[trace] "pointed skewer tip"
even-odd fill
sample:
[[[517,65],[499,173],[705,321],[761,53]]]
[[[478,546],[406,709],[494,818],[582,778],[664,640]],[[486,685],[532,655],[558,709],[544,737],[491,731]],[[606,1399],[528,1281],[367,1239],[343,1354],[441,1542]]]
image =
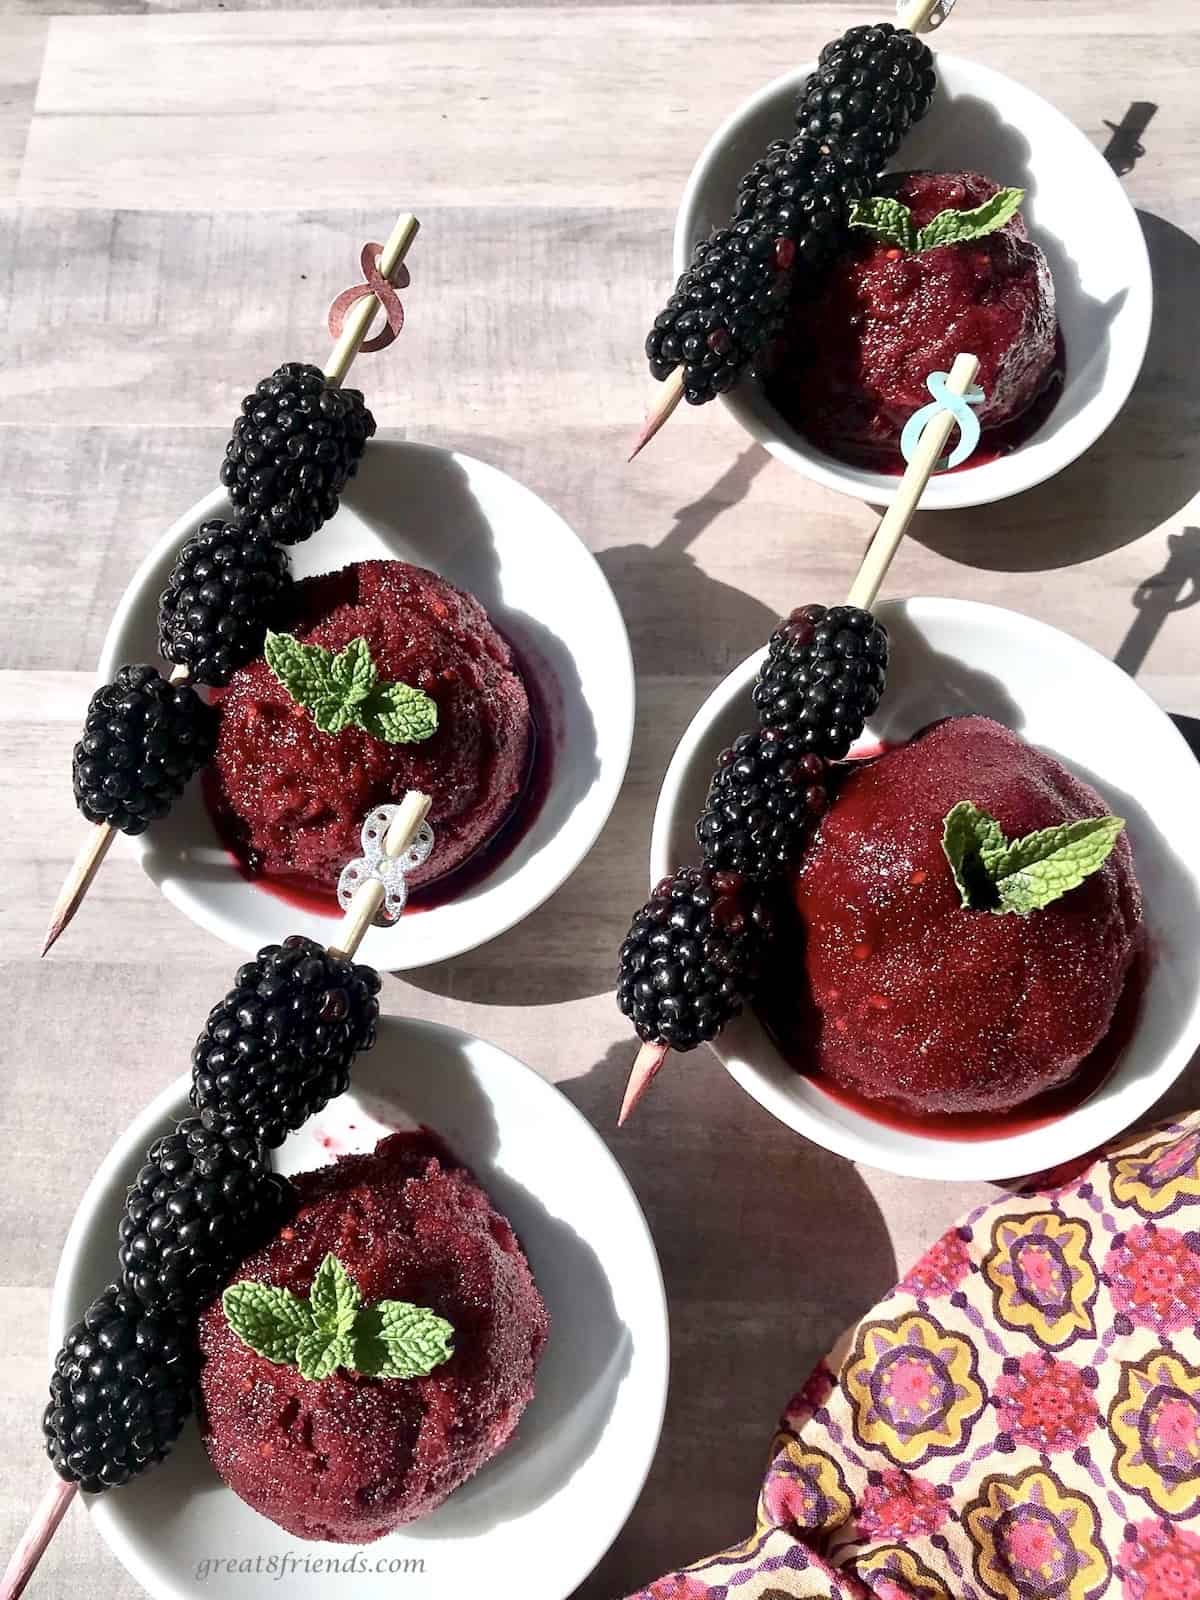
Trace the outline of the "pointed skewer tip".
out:
[[[644,1043],[639,1050],[629,1076],[616,1125],[622,1127],[640,1102],[663,1063],[668,1052],[668,1046],[654,1043]]]

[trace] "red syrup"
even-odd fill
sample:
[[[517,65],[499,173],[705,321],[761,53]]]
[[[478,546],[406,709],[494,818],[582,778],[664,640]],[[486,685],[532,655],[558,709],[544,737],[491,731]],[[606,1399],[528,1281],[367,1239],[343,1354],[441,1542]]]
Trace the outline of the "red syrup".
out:
[[[786,1062],[835,1103],[877,1123],[905,1133],[950,1141],[971,1142],[1010,1137],[1051,1124],[1087,1101],[1106,1083],[1132,1038],[1140,1017],[1151,962],[1144,933],[1130,965],[1108,1032],[1069,1080],[1004,1112],[991,1112],[919,1115],[894,1103],[866,1098],[810,1068],[808,1047],[798,1016],[783,996],[765,998],[756,1008],[766,1030]]]
[[[525,777],[519,794],[502,825],[470,857],[449,873],[411,891],[404,914],[428,911],[447,904],[480,885],[510,856],[538,819],[552,782],[557,729],[546,686],[517,649],[508,641],[515,664],[524,684],[530,708],[531,736]],[[238,821],[220,802],[211,766],[202,774],[202,788],[206,809],[219,839],[239,876],[272,896],[307,913],[336,921],[342,914],[336,898],[336,886],[301,874],[274,874],[264,872],[248,860],[238,834]]]

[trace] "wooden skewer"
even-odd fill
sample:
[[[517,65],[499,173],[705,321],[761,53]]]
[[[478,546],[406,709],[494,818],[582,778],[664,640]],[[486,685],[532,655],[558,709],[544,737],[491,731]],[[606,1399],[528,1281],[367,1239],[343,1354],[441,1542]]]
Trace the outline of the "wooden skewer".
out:
[[[24,1590],[77,1491],[77,1485],[56,1478],[37,1507],[29,1524],[13,1552],[0,1583],[0,1600],[17,1600]]]
[[[41,952],[44,957],[73,919],[114,841],[116,830],[106,824],[94,824],[81,846],[67,874],[53,908]],[[379,298],[371,292],[355,303],[323,369],[327,383],[336,387],[343,382],[380,308]],[[379,270],[382,277],[392,282],[419,229],[419,221],[411,214],[404,214],[398,219],[380,255]],[[185,683],[190,675],[186,667],[176,666],[169,676],[170,683]]]
[[[78,1489],[77,1484],[55,1479],[37,1506],[0,1579],[0,1600],[16,1600],[23,1592]],[[329,946],[329,955],[353,960],[367,931],[373,923],[384,900],[385,888],[377,878],[369,878],[360,882],[347,908],[336,943]],[[431,796],[413,789],[405,794],[383,840],[382,851],[393,860],[409,847],[426,817],[431,805]]]
[[[664,382],[656,404],[649,413],[627,459],[631,462],[668,421],[683,397],[684,383],[684,369],[682,365],[675,368]]]
[[[627,460],[631,462],[662,428],[674,413],[683,397],[684,383],[684,369],[681,364],[664,380],[654,405],[648,413]],[[915,33],[921,31],[943,0],[913,0],[899,23],[900,27]]]
[[[896,497],[879,523],[847,595],[846,605],[867,609],[873,604],[955,424],[953,413],[943,408],[929,420],[899,485]],[[645,1042],[638,1051],[629,1076],[618,1117],[618,1126],[623,1125],[639,1103],[669,1052],[665,1045]],[[956,356],[945,385],[948,394],[964,396],[973,383],[980,365],[976,356],[964,353]]]
[[[372,925],[383,903],[385,892],[383,884],[376,878],[368,878],[360,882],[347,909],[337,944],[328,946],[330,956],[353,958],[368,928]],[[393,859],[401,855],[409,846],[425,819],[431,806],[431,796],[413,789],[407,792],[397,810],[385,836],[382,847],[384,854]]]

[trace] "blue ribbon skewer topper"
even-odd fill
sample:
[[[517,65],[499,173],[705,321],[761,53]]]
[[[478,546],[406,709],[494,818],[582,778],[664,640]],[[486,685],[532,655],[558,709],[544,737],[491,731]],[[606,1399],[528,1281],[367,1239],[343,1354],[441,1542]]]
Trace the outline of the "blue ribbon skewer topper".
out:
[[[982,426],[971,407],[981,405],[985,397],[982,388],[973,387],[961,397],[952,393],[946,388],[949,372],[932,371],[926,381],[926,386],[933,397],[931,403],[917,411],[909,418],[901,435],[899,448],[906,462],[911,462],[925,428],[940,411],[947,410],[953,414],[959,431],[959,440],[953,450],[938,463],[939,470],[957,467],[971,455],[979,443]]]

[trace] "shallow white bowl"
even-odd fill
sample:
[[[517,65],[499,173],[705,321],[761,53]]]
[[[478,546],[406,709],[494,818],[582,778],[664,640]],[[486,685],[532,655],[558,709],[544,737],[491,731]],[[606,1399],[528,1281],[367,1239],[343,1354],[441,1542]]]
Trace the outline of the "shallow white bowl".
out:
[[[973,506],[1009,497],[1058,473],[1092,444],[1121,410],[1141,367],[1151,326],[1152,290],[1148,255],[1138,219],[1116,175],[1082,132],[1035,92],[987,67],[938,51],[939,88],[928,116],[907,136],[893,166],[898,170],[979,170],[999,183],[1025,188],[1024,217],[1051,265],[1066,353],[1065,388],[1051,415],[1033,437],[1006,457],[933,478],[922,499],[923,509]],[[710,139],[688,178],[677,219],[674,240],[675,272],[685,271],[695,242],[729,220],[739,180],[773,139],[793,136],[795,103],[813,62],[767,84],[733,113]],[[893,499],[898,479],[841,463],[805,440],[778,415],[756,382],[746,382],[722,398],[739,423],[779,460],[832,489],[881,505]]]
[[[781,1121],[828,1149],[897,1173],[934,1179],[1001,1178],[1032,1173],[1096,1147],[1131,1123],[1167,1089],[1200,1046],[1200,973],[1195,954],[1200,935],[1200,766],[1166,714],[1121,670],[1078,640],[1018,613],[974,602],[923,598],[885,603],[876,608],[891,637],[891,658],[884,700],[863,736],[866,743],[902,741],[937,718],[971,712],[994,717],[1092,783],[1126,824],[1144,897],[1150,970],[1135,1029],[1108,1079],[1083,1103],[1042,1127],[984,1139],[953,1139],[906,1132],[837,1102],[789,1066],[749,1012],[725,1029],[714,1048],[736,1081]],[[750,691],[762,651],[735,668],[698,712],[675,751],[660,793],[651,843],[652,882],[697,856],[693,833],[717,754],[752,723]]]
[[[139,1585],[161,1600],[203,1595],[212,1600],[327,1596],[337,1582],[356,1594],[434,1600],[476,1593],[482,1580],[495,1600],[564,1600],[592,1569],[625,1522],[650,1468],[661,1429],[668,1383],[668,1328],[664,1288],[652,1239],[631,1187],[599,1137],[563,1095],[522,1063],[476,1037],[432,1023],[384,1018],[375,1047],[355,1065],[355,1086],[288,1141],[279,1153],[279,1169],[289,1173],[316,1168],[351,1150],[367,1150],[397,1126],[431,1126],[473,1171],[521,1238],[553,1322],[535,1393],[510,1446],[429,1517],[373,1545],[349,1546],[299,1541],[252,1510],[220,1482],[207,1459],[193,1419],[169,1459],[126,1488],[86,1501],[103,1538]],[[53,1291],[50,1322],[51,1359],[65,1331],[115,1271],[116,1230],[126,1190],[154,1139],[185,1113],[190,1079],[182,1076],[144,1110],[105,1159],[83,1198],[67,1238]],[[359,1551],[367,1568],[352,1577],[280,1567],[282,1556],[347,1559]],[[236,1563],[260,1557],[261,1572],[236,1571]],[[218,1559],[235,1562],[235,1571],[202,1567]]]
[[[528,489],[497,469],[467,456],[426,445],[376,440],[370,445],[335,517],[306,542],[291,549],[292,570],[297,579],[366,559],[397,558],[430,568],[478,597],[539,685],[551,719],[551,782],[537,816],[485,878],[445,904],[407,914],[392,928],[371,928],[361,947],[361,960],[392,972],[438,962],[478,946],[522,920],[556,890],[585,856],[610,814],[626,770],[634,726],[635,678],[624,620],[603,574],[589,551],[559,515]],[[297,907],[242,878],[218,840],[197,782],[193,782],[167,818],[131,842],[144,867],[170,901],[214,935],[249,952],[296,932],[327,943],[336,924],[336,904],[326,917]],[[171,527],[142,563],[121,600],[104,643],[98,671],[106,680],[124,663],[157,659],[157,603],[180,545],[207,518],[231,514],[220,490],[200,502]]]

